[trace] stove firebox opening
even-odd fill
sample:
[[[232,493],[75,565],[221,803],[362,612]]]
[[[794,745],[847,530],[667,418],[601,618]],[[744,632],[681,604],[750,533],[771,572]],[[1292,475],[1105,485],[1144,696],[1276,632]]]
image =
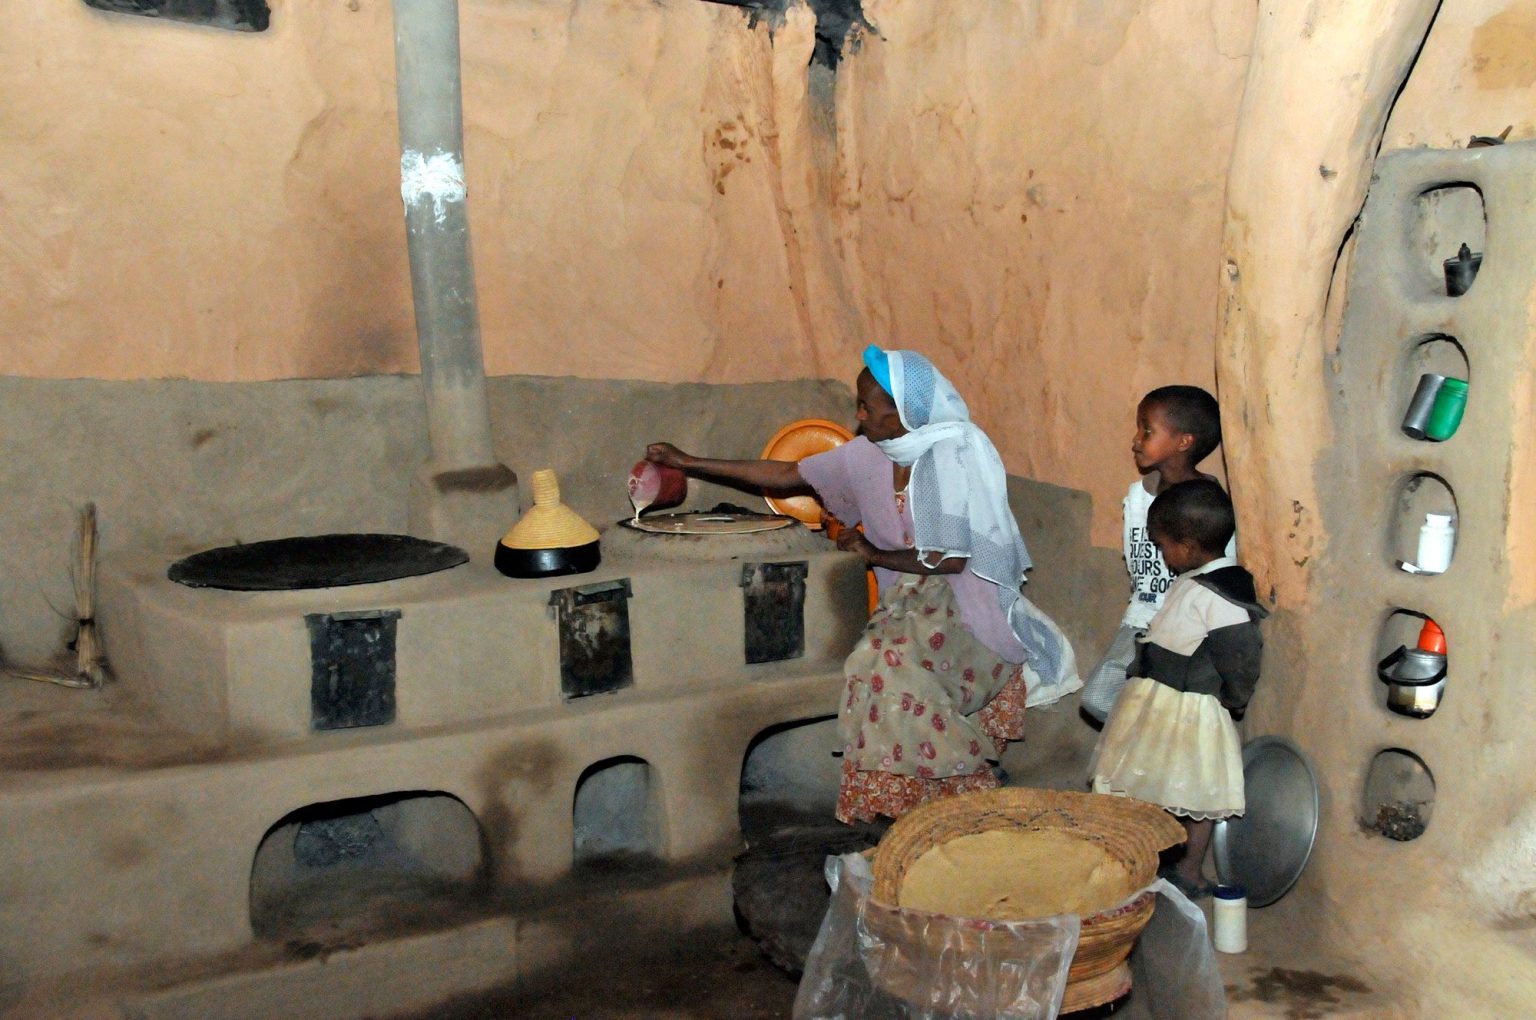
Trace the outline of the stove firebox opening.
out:
[[[454,796],[435,792],[406,792],[354,798],[314,804],[288,814],[269,829],[256,850],[250,877],[251,925],[258,936],[324,944],[327,938],[344,933],[365,933],[378,924],[395,931],[439,923],[444,916],[469,908],[484,889],[485,861],[480,824],[466,805]]]
[[[801,972],[830,901],[824,873],[827,856],[861,851],[877,843],[882,826],[842,824],[834,816],[840,780],[841,758],[833,754],[841,750],[836,716],[789,721],[763,730],[749,746],[742,766],[739,807],[744,848],[737,856],[732,878],[735,911],[740,925],[771,961],[792,974]]]
[[[748,843],[776,830],[798,823],[815,823],[831,820],[836,804],[841,759],[833,755],[841,750],[834,716],[787,721],[764,729],[750,742],[742,764],[739,800],[741,830]]]
[[[661,858],[663,839],[660,805],[652,768],[644,759],[632,756],[619,756],[597,762],[586,769],[578,782],[573,801],[573,862],[578,865],[624,861],[649,861]]]

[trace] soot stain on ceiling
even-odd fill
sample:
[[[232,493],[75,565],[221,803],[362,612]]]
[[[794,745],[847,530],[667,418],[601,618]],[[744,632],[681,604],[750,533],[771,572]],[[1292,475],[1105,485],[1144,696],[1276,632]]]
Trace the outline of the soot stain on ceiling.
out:
[[[805,0],[816,16],[816,43],[811,63],[835,69],[857,28],[870,28],[863,14],[860,0]],[[781,15],[794,0],[708,0],[713,2],[741,8],[750,12],[753,20],[765,14],[773,16]]]
[[[130,14],[205,25],[237,31],[257,32],[266,31],[270,22],[270,8],[265,0],[84,0],[87,6],[110,13]]]

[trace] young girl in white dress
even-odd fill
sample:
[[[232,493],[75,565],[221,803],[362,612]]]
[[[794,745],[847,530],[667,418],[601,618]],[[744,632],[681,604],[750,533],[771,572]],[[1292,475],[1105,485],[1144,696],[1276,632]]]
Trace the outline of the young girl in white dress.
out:
[[[1231,501],[1217,482],[1202,479],[1175,484],[1157,497],[1148,512],[1148,528],[1167,565],[1177,577],[1139,644],[1128,681],[1109,717],[1090,764],[1094,790],[1122,794],[1161,805],[1181,820],[1188,834],[1184,855],[1168,878],[1192,899],[1210,894],[1202,877],[1202,865],[1215,819],[1242,814],[1245,808],[1241,746],[1234,720],[1242,716],[1258,682],[1262,645],[1258,621],[1268,614],[1257,602],[1251,575],[1224,552],[1235,528]]]

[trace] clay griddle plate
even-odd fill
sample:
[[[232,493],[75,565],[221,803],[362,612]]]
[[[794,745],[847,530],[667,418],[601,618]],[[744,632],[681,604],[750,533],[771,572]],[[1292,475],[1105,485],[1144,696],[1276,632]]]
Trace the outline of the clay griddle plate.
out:
[[[457,547],[404,535],[380,534],[331,534],[295,537],[221,547],[194,554],[174,563],[168,570],[169,579],[190,586],[242,591],[265,591],[310,589],[382,582],[441,571],[468,562],[468,553]]]

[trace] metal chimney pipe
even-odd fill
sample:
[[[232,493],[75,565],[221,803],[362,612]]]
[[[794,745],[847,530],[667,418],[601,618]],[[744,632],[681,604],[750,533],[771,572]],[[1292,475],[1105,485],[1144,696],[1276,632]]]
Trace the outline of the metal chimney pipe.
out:
[[[517,480],[512,471],[497,461],[492,447],[467,215],[464,177],[458,0],[394,0],[398,113],[401,150],[401,190],[405,211],[413,297],[431,451],[418,473],[411,497],[411,526],[433,538],[488,550],[518,515]]]

